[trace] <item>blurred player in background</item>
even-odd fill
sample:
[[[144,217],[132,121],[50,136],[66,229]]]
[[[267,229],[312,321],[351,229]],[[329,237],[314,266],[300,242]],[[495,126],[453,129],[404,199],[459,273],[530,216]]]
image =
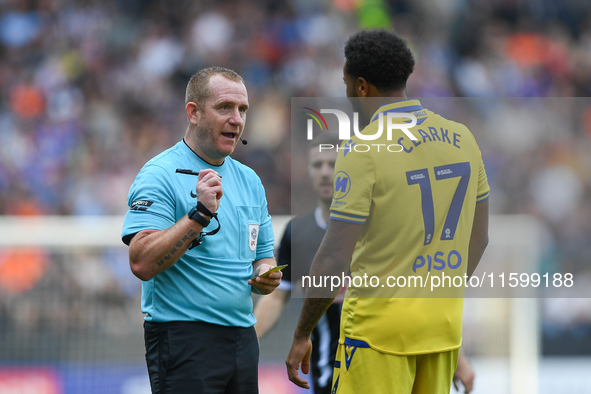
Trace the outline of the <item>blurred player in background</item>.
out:
[[[142,280],[142,310],[146,315],[144,324],[147,368],[153,393],[258,394],[258,369],[259,349],[255,331],[251,292],[269,294],[280,284],[281,272],[275,272],[265,278],[257,277],[276,265],[273,255],[274,238],[263,185],[254,171],[229,157],[242,135],[249,105],[245,83],[236,72],[218,66],[201,70],[192,76],[187,86],[185,99],[188,124],[184,139],[148,162],[140,171],[130,189],[128,200],[130,209],[126,215],[122,235],[123,241],[129,245],[129,259],[132,272]]]
[[[432,260],[438,264],[437,273],[440,269],[449,276],[472,275],[488,242],[488,184],[479,148],[466,126],[445,119],[422,107],[419,100],[406,100],[406,83],[414,67],[414,58],[406,43],[394,33],[382,30],[368,30],[356,34],[349,39],[345,48],[344,78],[348,98],[384,98],[380,100],[351,100],[355,109],[368,124],[362,134],[377,135],[380,115],[386,120],[388,112],[412,114],[418,124],[409,129],[416,140],[398,130],[393,141],[388,141],[386,133],[371,143],[389,145],[396,142],[401,149],[398,153],[375,149],[361,153],[343,149],[338,154],[334,172],[341,172],[340,187],[335,189],[328,228],[309,274],[317,276],[336,275],[350,268],[352,277],[377,276],[384,285],[387,277],[405,277],[431,274]],[[448,394],[457,364],[461,338],[463,298],[377,298],[355,297],[357,290],[349,287],[343,304],[339,344],[333,378],[333,394],[363,393]],[[333,300],[308,291],[286,364],[290,380],[301,387],[309,388],[309,383],[297,375],[300,365],[305,374],[309,368],[310,333]],[[347,145],[362,144],[366,141],[354,135]]]
[[[311,182],[317,197],[317,206],[311,213],[295,218],[288,223],[280,244],[277,258],[279,265],[287,264],[280,287],[271,294],[260,299],[255,307],[254,313],[257,320],[255,327],[259,338],[263,338],[276,323],[283,311],[292,291],[301,290],[301,277],[308,274],[312,261],[325,233],[329,216],[329,208],[332,200],[334,167],[337,154],[336,148],[339,144],[338,136],[323,132],[311,142],[308,152],[308,168]],[[332,377],[336,351],[338,345],[340,314],[342,299],[337,298],[328,308],[314,329],[311,335],[312,346],[311,369],[314,392],[318,394],[329,394],[331,390]],[[320,144],[332,145],[332,149],[319,149]]]

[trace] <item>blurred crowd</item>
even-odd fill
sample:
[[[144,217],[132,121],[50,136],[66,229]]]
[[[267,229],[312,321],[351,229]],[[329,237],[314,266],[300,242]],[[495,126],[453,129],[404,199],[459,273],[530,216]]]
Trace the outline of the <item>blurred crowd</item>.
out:
[[[246,78],[251,104],[245,137],[252,142],[248,147],[238,146],[235,156],[258,171],[267,189],[270,211],[276,215],[290,212],[289,129],[289,97],[308,96],[343,96],[342,71],[344,39],[361,27],[393,27],[409,40],[418,62],[407,91],[413,96],[546,96],[557,97],[588,96],[591,91],[591,26],[588,5],[574,1],[541,0],[531,1],[501,0],[492,1],[324,0],[176,1],[150,0],[98,1],[0,0],[0,215],[40,214],[75,215],[123,214],[126,209],[126,192],[139,168],[153,155],[178,141],[185,131],[184,90],[189,76],[201,67],[216,64],[236,69]]]
[[[362,27],[393,28],[408,39],[418,63],[407,87],[410,97],[555,97],[541,106],[545,113],[518,111],[508,103],[487,114],[500,120],[486,130],[474,130],[490,175],[492,213],[530,213],[542,220],[548,239],[544,253],[544,269],[586,271],[591,252],[591,104],[591,36],[591,2],[572,0],[289,0],[119,0],[0,0],[0,215],[122,215],[127,211],[126,195],[136,173],[148,159],[181,139],[185,132],[184,90],[189,77],[202,66],[220,65],[235,69],[245,77],[251,105],[245,135],[249,146],[238,145],[234,157],[256,170],[265,185],[271,214],[290,214],[290,97],[343,96],[342,68],[344,39]]]
[[[138,341],[141,337],[141,324],[143,316],[139,310],[140,296],[140,282],[129,271],[126,251],[121,248],[89,248],[51,251],[38,248],[30,248],[1,253],[0,259],[0,363],[8,361],[90,359],[112,358],[123,359],[141,359],[142,353]]]

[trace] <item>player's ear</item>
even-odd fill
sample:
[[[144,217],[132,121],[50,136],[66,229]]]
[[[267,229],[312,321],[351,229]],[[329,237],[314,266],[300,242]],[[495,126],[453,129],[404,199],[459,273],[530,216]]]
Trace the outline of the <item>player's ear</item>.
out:
[[[199,108],[197,103],[191,101],[187,103],[185,108],[188,119],[190,124],[196,125],[197,124],[200,117],[200,113]]]
[[[369,83],[362,77],[358,77],[355,83],[355,87],[357,95],[357,97],[367,97],[369,93]]]

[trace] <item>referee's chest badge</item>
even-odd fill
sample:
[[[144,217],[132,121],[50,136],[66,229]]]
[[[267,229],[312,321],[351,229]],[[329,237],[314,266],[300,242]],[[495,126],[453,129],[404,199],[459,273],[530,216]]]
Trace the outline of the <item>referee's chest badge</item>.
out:
[[[259,224],[249,224],[249,238],[248,236],[249,247],[250,251],[254,252],[256,249],[258,238],[259,228]]]

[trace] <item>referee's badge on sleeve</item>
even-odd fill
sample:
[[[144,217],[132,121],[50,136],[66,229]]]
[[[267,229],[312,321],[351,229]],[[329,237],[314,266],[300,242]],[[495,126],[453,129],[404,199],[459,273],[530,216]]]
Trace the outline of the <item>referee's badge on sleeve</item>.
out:
[[[260,224],[249,224],[249,238],[248,236],[249,243],[249,247],[250,251],[254,252],[256,249],[258,238],[259,228]]]

